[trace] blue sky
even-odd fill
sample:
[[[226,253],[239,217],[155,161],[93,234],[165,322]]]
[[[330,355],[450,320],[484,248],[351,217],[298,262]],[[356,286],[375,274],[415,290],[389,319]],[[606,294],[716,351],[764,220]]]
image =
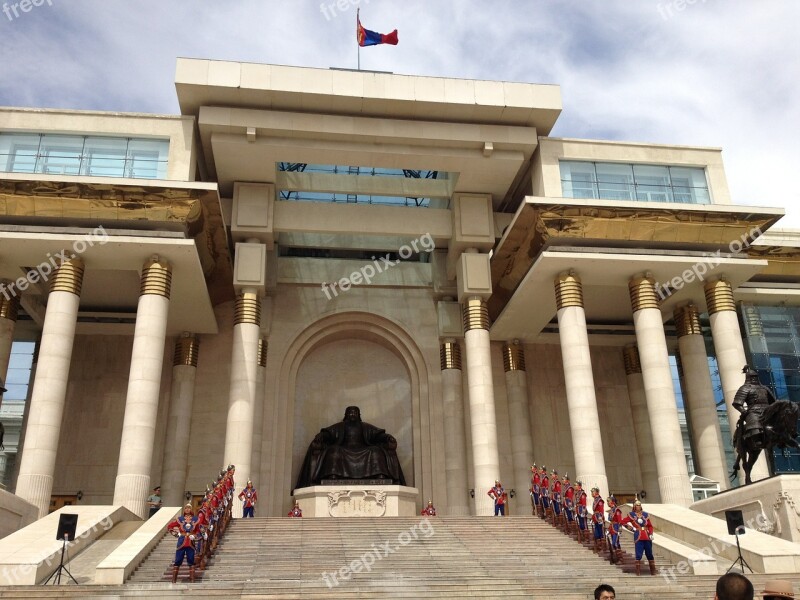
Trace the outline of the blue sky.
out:
[[[357,4],[365,27],[384,33],[398,28],[400,45],[362,49],[362,68],[412,74],[561,84],[564,112],[551,135],[722,147],[734,203],[786,207],[788,216],[779,225],[800,228],[800,186],[795,181],[800,159],[800,48],[794,28],[800,20],[800,2],[785,0],[523,0],[508,2],[393,0],[342,0],[338,8],[335,1],[295,0],[285,3],[250,0],[36,0],[43,5],[14,13],[12,0],[0,15],[0,105],[169,113],[178,112],[173,83],[176,57],[184,56],[306,66],[355,68],[356,64],[355,19]]]

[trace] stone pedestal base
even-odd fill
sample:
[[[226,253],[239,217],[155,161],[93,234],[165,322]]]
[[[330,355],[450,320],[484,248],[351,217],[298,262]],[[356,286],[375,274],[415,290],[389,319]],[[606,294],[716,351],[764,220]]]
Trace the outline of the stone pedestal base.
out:
[[[303,518],[312,517],[380,517],[415,516],[418,512],[417,504],[419,493],[416,488],[396,485],[351,485],[337,485],[315,486],[295,489],[294,497],[303,512]]]
[[[749,485],[728,490],[709,498],[691,504],[690,509],[725,520],[725,510],[741,510],[747,527],[796,543],[800,543],[800,475],[781,475],[757,481]]]

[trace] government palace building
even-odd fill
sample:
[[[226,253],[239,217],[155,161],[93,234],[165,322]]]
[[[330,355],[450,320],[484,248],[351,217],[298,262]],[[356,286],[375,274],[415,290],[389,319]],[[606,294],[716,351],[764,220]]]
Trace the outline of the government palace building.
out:
[[[509,514],[530,516],[531,467],[535,464],[618,498],[683,510],[735,494],[744,479],[733,471],[731,433],[740,415],[732,403],[749,364],[779,400],[800,401],[800,232],[780,228],[785,209],[732,203],[720,148],[550,137],[563,106],[560,86],[415,76],[180,58],[174,79],[181,114],[171,115],[0,107],[0,375],[6,383],[0,417],[6,431],[0,458],[0,537],[62,508],[119,507],[146,519],[146,498],[160,485],[164,507],[200,500],[223,466],[235,465],[236,493],[250,479],[258,491],[257,517],[284,517],[297,499],[306,516],[338,516],[335,511],[416,515],[430,499],[444,518],[492,515],[494,502],[487,492],[499,480],[509,494]],[[353,500],[343,508],[316,487],[297,489],[306,456],[319,430],[339,422],[350,405],[359,407],[362,419],[394,437],[405,484]],[[800,505],[800,452],[775,450],[773,478],[763,455],[753,469],[754,486],[794,480],[794,500]],[[800,515],[794,518],[768,533],[800,542]],[[765,516],[771,511],[782,491],[763,491]],[[717,516],[722,508],[691,509]]]

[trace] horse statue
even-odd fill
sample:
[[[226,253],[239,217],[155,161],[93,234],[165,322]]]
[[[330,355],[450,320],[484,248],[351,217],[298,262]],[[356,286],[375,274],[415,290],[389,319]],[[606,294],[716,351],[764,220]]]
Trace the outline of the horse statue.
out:
[[[785,451],[789,447],[800,448],[797,439],[798,435],[797,424],[800,419],[800,405],[789,401],[777,401],[769,389],[758,381],[758,373],[747,365],[743,368],[746,378],[745,383],[738,389],[732,405],[742,413],[737,424],[733,439],[733,445],[737,456],[731,475],[732,480],[736,476],[740,465],[745,473],[745,484],[752,484],[751,471],[762,450],[766,452],[770,475],[774,473],[774,462],[773,449],[777,447]]]

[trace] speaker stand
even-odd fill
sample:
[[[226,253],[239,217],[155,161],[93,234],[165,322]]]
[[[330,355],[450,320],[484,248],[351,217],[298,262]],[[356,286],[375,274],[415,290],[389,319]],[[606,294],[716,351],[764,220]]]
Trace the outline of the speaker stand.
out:
[[[738,564],[742,574],[744,574],[745,567],[753,573],[752,569],[742,556],[739,540],[739,535],[735,534],[737,546],[738,556],[737,558],[728,569],[726,572],[726,574],[731,572],[737,564]]]
[[[64,564],[64,560],[67,538],[66,534],[63,539],[61,557],[59,566],[48,578],[43,585],[47,585],[53,579],[53,585],[60,585],[62,572],[66,573],[75,585],[78,585],[78,583]]]

